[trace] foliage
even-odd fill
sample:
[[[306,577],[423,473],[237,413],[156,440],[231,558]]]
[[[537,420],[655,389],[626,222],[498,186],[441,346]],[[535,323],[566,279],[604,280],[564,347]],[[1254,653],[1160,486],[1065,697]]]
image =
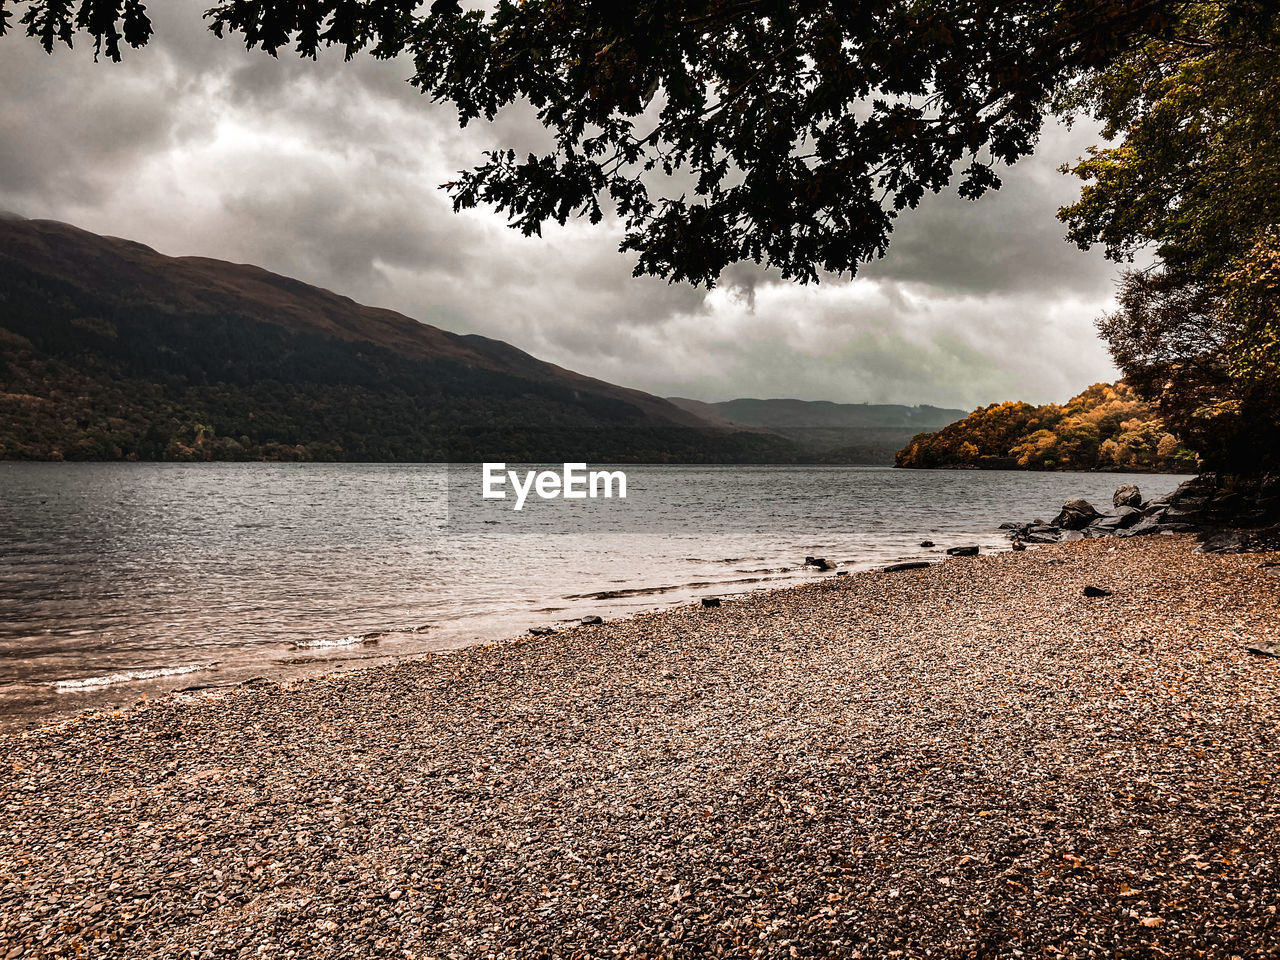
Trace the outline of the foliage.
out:
[[[1115,384],[1095,384],[1063,405],[1050,404],[1037,407],[1021,402],[1008,402],[977,409],[967,417],[935,433],[918,435],[895,459],[898,467],[964,467],[1050,470],[1188,471],[1195,467],[1195,458],[1164,426],[1149,404],[1141,400],[1130,386],[1122,381]]]
[[[429,8],[411,0],[219,0],[207,14],[218,36],[231,32],[273,55],[292,46],[306,58],[329,46],[384,58],[404,55],[414,62],[413,82],[425,95],[454,107],[463,125],[527,100],[554,141],[542,155],[495,148],[481,165],[449,185],[456,208],[493,204],[527,235],[576,216],[598,223],[612,212],[623,222],[622,249],[636,254],[638,272],[711,284],[733,263],[754,260],[802,281],[817,279],[820,270],[852,274],[861,262],[883,255],[897,214],[956,180],[960,194],[974,199],[1000,183],[996,169],[1032,151],[1047,103],[1069,78],[1110,63],[1139,39],[1173,32],[1185,3],[1168,0],[870,0],[854,4],[804,0],[582,0],[498,0],[486,12],[439,0]],[[150,30],[137,0],[23,0],[26,29],[49,50],[84,29],[114,59],[120,56],[119,38],[145,44]]]
[[[1215,468],[1246,473],[1280,465],[1280,328],[1276,314],[1280,275],[1280,62],[1280,9],[1267,2],[1192,4],[1179,36],[1146,44],[1089,79],[1061,102],[1062,109],[1087,109],[1106,120],[1106,136],[1120,140],[1114,147],[1093,150],[1072,169],[1085,184],[1079,201],[1059,212],[1078,246],[1103,245],[1112,260],[1130,260],[1140,253],[1153,259],[1151,266],[1125,271],[1117,309],[1098,324],[1127,380],[1144,396],[1155,401],[1163,418]]]

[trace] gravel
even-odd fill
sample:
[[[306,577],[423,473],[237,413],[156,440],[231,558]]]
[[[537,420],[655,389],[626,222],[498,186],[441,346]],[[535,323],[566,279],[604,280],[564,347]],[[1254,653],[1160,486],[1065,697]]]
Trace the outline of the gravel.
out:
[[[1246,649],[1280,642],[1280,575],[1254,557],[1194,555],[1188,536],[1090,541],[945,562],[926,570],[864,573],[616,621],[309,681],[194,693],[0,738],[0,956],[165,957],[1280,957],[1280,879],[1280,661]],[[1085,601],[1084,585],[1102,585],[1114,595]]]

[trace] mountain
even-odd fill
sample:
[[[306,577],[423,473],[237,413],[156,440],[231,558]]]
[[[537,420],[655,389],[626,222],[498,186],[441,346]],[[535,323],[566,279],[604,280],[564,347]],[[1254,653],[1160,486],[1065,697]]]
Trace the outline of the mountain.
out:
[[[309,459],[412,461],[500,459],[518,461],[790,462],[803,456],[797,445],[754,427],[709,420],[661,398],[604,382],[543,362],[500,340],[451,333],[259,268],[196,257],[169,257],[139,243],[93,234],[65,224],[0,215],[0,459]]]
[[[964,416],[966,411],[933,407],[880,404],[843,404],[825,401],[806,401],[790,399],[739,399],[715,403],[672,397],[670,401],[688,412],[729,425],[766,429],[799,443],[825,461],[857,463],[892,463],[895,452],[921,431],[936,430]]]
[[[1137,396],[1129,385],[1122,381],[1112,384],[1098,383],[1063,404],[1032,405],[1022,402],[1006,402],[982,407],[938,432],[918,435],[896,455],[896,464],[901,467],[1160,472],[1195,472],[1197,457],[1168,432],[1152,406]]]

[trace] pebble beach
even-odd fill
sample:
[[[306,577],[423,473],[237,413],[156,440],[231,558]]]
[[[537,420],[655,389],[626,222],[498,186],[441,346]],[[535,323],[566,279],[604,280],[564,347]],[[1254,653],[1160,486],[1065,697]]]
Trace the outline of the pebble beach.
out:
[[[407,958],[806,957],[1280,957],[1280,657],[1280,554],[1198,555],[1189,535],[1078,542],[946,561],[923,570],[857,573],[614,621],[303,681],[173,697],[0,738],[0,957],[403,957]]]

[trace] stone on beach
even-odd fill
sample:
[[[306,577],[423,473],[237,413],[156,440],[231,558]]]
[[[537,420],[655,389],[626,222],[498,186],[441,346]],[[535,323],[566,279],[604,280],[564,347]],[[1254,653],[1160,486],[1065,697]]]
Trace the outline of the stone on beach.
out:
[[[1141,506],[1143,501],[1140,490],[1135,484],[1125,484],[1117,487],[1113,495],[1113,507],[1130,507],[1137,508]]]
[[[1064,502],[1061,512],[1052,522],[1052,526],[1070,530],[1080,530],[1087,526],[1101,515],[1087,500],[1080,498],[1072,498]]]

